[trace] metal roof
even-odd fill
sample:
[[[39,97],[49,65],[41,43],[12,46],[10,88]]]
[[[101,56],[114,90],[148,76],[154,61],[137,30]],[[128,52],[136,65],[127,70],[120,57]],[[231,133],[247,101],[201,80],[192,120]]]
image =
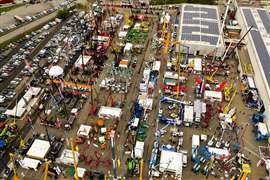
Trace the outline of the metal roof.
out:
[[[220,26],[218,14],[218,10],[216,6],[188,4],[184,4],[182,7],[182,19],[180,30],[180,38],[181,40],[192,41],[204,42],[215,46],[217,43],[220,30]]]
[[[249,36],[253,42],[254,46],[253,48],[257,55],[262,68],[266,79],[269,87],[270,85],[270,45],[269,47],[270,39],[270,17],[267,11],[263,9],[258,9],[247,7],[242,7],[241,9],[245,21],[245,25],[249,28],[252,24],[254,27],[250,32]]]

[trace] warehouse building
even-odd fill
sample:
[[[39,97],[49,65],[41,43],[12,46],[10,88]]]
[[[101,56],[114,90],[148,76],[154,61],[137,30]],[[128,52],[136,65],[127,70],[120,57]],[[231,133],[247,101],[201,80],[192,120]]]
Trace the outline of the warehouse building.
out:
[[[242,7],[238,9],[236,16],[239,24],[242,28],[242,33],[241,31],[242,37],[252,25],[253,27],[250,32],[245,39],[247,46],[246,46],[250,59],[254,72],[254,77],[255,83],[260,95],[262,100],[263,100],[266,118],[268,120],[270,119],[270,87],[269,89],[270,83],[270,18],[269,14],[266,10],[261,8]],[[266,122],[269,129],[270,127],[270,121],[267,121]]]
[[[220,35],[220,20],[217,6],[192,4],[185,4],[182,6],[181,17],[179,39],[182,45],[189,46],[189,53],[199,55],[214,55],[215,48],[217,48],[217,56],[221,56],[224,52],[224,45],[223,36]],[[220,36],[220,40],[219,37]]]

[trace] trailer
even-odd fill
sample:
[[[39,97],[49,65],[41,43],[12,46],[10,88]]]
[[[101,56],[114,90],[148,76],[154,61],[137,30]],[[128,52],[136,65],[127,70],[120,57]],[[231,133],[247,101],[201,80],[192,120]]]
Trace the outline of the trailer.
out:
[[[199,149],[200,143],[200,136],[198,135],[193,135],[192,138],[192,161],[196,163],[197,161],[198,147]]]
[[[194,101],[194,110],[195,118],[195,122],[198,122],[198,124],[201,120],[202,113],[202,109],[203,103],[199,100],[198,99]]]
[[[26,22],[25,21],[24,19],[19,16],[15,15],[14,14],[14,19],[19,22],[22,23]]]
[[[189,105],[185,105],[184,110],[184,118],[183,122],[184,120],[184,125],[188,127],[191,126],[194,120],[194,107]]]
[[[215,101],[222,102],[222,93],[220,90],[219,92],[215,91],[206,90],[204,94],[204,99],[212,101]]]

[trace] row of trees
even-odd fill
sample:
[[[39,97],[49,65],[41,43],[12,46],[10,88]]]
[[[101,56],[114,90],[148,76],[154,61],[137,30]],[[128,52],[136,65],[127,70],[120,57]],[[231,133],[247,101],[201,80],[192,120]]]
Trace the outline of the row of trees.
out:
[[[188,3],[204,4],[208,4],[212,5],[215,4],[215,0],[152,0],[151,3],[151,4],[156,5],[172,4]]]

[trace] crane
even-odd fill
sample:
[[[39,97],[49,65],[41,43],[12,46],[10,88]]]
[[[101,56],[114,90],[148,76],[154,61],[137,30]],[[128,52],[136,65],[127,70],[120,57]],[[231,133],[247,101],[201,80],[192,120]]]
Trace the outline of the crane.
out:
[[[50,166],[51,161],[46,160],[45,165],[44,178],[44,180],[47,180],[48,174],[49,164]]]
[[[20,180],[19,176],[17,174],[16,167],[14,159],[14,154],[13,153],[9,153],[9,155],[11,159],[13,166],[12,170],[13,168],[14,177],[13,175],[13,180]]]
[[[206,80],[210,83],[215,84],[216,80],[215,82],[214,75],[217,73],[218,69],[216,69],[211,75],[211,76],[206,77]]]
[[[75,173],[75,179],[78,180],[79,180],[78,174],[77,165],[75,154],[74,145],[73,138],[70,139],[70,144],[72,152],[73,162]]]
[[[140,162],[140,173],[139,180],[143,180],[143,159],[141,159]]]
[[[230,86],[229,87],[225,87],[224,90],[225,100],[227,101],[231,100],[230,99],[231,90],[232,90],[234,86],[234,82],[231,82]]]
[[[236,94],[237,90],[235,90],[234,93],[231,98],[228,104],[224,107],[223,112],[225,114],[227,114],[229,112],[231,104]]]
[[[249,164],[242,164],[242,169],[240,174],[238,178],[238,180],[246,180],[247,176],[251,173],[251,169]]]

